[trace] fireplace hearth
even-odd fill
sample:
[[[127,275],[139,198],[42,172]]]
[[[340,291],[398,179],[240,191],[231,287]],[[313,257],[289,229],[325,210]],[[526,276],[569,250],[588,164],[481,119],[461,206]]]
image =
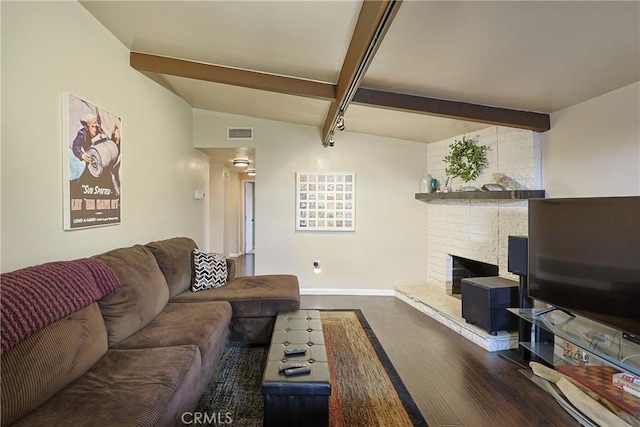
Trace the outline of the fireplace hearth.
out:
[[[450,294],[455,295],[461,294],[461,282],[463,278],[478,277],[498,276],[498,271],[499,269],[497,265],[487,263],[462,257],[451,255],[452,259],[452,285]]]

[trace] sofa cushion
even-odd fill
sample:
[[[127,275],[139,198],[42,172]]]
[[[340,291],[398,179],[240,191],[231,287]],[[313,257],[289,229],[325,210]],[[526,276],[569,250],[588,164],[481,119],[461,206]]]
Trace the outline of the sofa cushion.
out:
[[[201,352],[203,360],[209,358],[215,346],[220,342],[225,347],[228,334],[232,311],[229,303],[222,301],[211,301],[184,305],[186,304],[169,303],[161,313],[150,323],[146,327],[115,345],[114,349],[127,349],[174,346],[179,345],[197,345]]]
[[[82,375],[107,352],[107,332],[97,303],[92,303],[86,307],[43,328],[12,348],[2,356],[2,373],[0,377],[1,417],[0,425],[8,425],[32,411]]]
[[[221,287],[226,283],[227,279],[226,259],[224,254],[216,253],[206,253],[195,249],[193,252],[194,278],[191,290],[195,292],[207,289]]]
[[[43,405],[17,422],[15,426],[80,426],[84,425],[107,426],[158,426],[181,425],[180,417],[183,412],[194,410],[201,395],[193,391],[193,384],[197,382],[201,364],[200,353],[196,346],[179,346],[129,350],[110,350],[84,375],[61,391]]]
[[[131,336],[118,343],[114,348],[119,349],[146,348],[160,346],[169,346],[193,344],[198,346],[201,354],[202,364],[197,390],[202,393],[220,360],[223,352],[229,341],[231,316],[232,312],[230,304],[225,301],[211,301],[189,304],[169,303],[157,317],[144,328]]]
[[[246,276],[238,277],[221,288],[214,288],[199,292],[186,291],[173,298],[171,302],[230,301],[233,312],[233,317],[265,317],[274,316],[279,312],[298,310],[300,303],[300,297],[298,279],[293,275],[262,275],[260,276]]]
[[[115,272],[122,284],[120,288],[98,301],[104,318],[108,334],[108,342],[111,346],[134,333],[145,326],[158,315],[167,303],[169,298],[169,290],[164,276],[150,250],[141,245],[135,245],[131,247],[116,249],[93,257],[109,265]]]
[[[191,286],[193,269],[192,264],[192,251],[197,248],[196,242],[191,239],[186,237],[177,237],[173,238],[149,243],[145,246],[149,249],[156,259],[160,269],[165,277],[169,290],[170,298],[186,290]]]

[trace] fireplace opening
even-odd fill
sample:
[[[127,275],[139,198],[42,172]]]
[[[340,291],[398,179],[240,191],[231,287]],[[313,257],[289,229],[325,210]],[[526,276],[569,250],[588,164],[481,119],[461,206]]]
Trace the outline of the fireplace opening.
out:
[[[455,295],[461,294],[461,282],[463,278],[476,277],[498,276],[498,266],[495,265],[457,256],[451,255],[453,260],[452,267],[452,285],[450,294]]]

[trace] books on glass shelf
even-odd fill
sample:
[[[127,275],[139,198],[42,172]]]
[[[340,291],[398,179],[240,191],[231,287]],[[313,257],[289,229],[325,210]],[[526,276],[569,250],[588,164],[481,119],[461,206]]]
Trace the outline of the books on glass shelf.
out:
[[[640,376],[638,376],[626,373],[621,373],[620,377],[621,379],[626,381],[637,385],[640,387]]]
[[[613,386],[626,392],[640,399],[640,378],[634,375],[623,373],[617,373],[612,375],[612,382]]]

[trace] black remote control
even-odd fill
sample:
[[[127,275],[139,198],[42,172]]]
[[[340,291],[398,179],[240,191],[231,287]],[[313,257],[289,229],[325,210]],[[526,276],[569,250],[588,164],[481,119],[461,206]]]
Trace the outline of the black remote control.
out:
[[[283,371],[286,377],[287,376],[302,375],[311,373],[311,368],[308,366],[304,367],[287,369]]]
[[[279,365],[279,371],[281,372],[287,369],[298,368],[306,367],[309,365],[305,362],[286,362],[288,363],[283,363]]]
[[[289,348],[291,349],[286,349],[284,352],[284,354],[289,356],[294,355],[299,355],[306,354],[307,351],[306,348]]]

